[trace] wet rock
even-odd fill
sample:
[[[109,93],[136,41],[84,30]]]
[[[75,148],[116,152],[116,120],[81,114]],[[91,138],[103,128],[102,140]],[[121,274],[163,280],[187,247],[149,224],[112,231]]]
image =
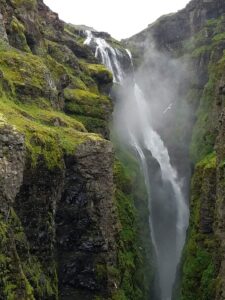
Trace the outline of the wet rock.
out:
[[[23,179],[23,172],[25,165],[25,154],[26,154],[24,137],[19,133],[12,127],[8,125],[6,121],[2,117],[0,114],[0,184],[0,197],[2,205],[1,206],[1,212],[5,214],[7,209],[11,205],[14,203],[14,200]]]
[[[99,286],[94,269],[96,264],[99,259],[106,263],[116,263],[116,250],[115,246],[116,222],[113,203],[113,179],[112,174],[113,152],[111,142],[91,142],[91,141],[79,146],[74,156],[66,157],[66,169],[64,193],[58,205],[56,222],[57,226],[58,255],[59,259],[59,279],[61,283],[61,296],[67,295],[73,295],[77,289],[87,290],[87,295],[91,290],[107,291],[107,281]]]

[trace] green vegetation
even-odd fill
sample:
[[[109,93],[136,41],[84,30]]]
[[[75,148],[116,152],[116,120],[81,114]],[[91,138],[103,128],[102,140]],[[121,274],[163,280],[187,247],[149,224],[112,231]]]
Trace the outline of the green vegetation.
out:
[[[40,58],[31,54],[27,53],[20,52],[16,50],[11,50],[7,51],[1,51],[0,60],[0,70],[2,71],[4,79],[7,80],[11,89],[14,94],[14,97],[19,97],[20,95],[17,89],[23,89],[28,92],[29,90],[29,98],[44,94],[44,92],[49,93],[51,86],[51,76],[49,71]]]
[[[101,133],[108,131],[108,119],[112,110],[111,100],[102,92],[102,87],[112,85],[112,75],[103,65],[97,65],[96,61],[87,47],[82,45],[82,39],[69,28],[65,28],[64,32],[54,28],[63,25],[56,19],[48,26],[36,10],[37,0],[12,0],[11,3],[17,12],[16,16],[9,16],[7,27],[9,43],[0,39],[0,127],[8,127],[22,134],[25,139],[27,168],[31,168],[30,172],[36,172],[40,162],[51,174],[54,170],[64,168],[64,159],[66,155],[75,153],[78,146],[90,140],[102,140],[102,137],[94,132]],[[16,209],[12,202],[6,204],[8,213],[1,213],[0,219],[0,299],[10,300],[58,299],[58,280],[54,258],[40,258],[35,251],[30,240],[28,242],[25,230],[29,229],[29,225],[21,223],[12,206]],[[54,243],[54,230],[51,223],[47,218],[40,221],[51,233]],[[106,272],[113,278],[119,275],[111,266],[107,266]],[[67,46],[63,43],[57,42],[61,33],[61,39],[68,39],[72,46]],[[97,271],[99,278],[103,278],[104,270],[99,267]],[[75,55],[76,51],[81,51],[82,60]],[[52,213],[46,205],[47,214],[52,218]],[[35,25],[32,21],[36,16]]]
[[[25,34],[25,27],[23,25],[17,18],[13,17],[11,24],[11,29],[14,33],[17,40],[18,45],[20,49],[27,52],[31,52],[30,49],[27,44],[26,38],[24,32]]]
[[[89,139],[101,139],[97,135],[86,132],[85,125],[94,132],[98,132],[98,127],[107,128],[106,118],[111,111],[111,104],[108,97],[88,91],[86,85],[81,78],[71,71],[69,66],[58,63],[49,55],[43,57],[39,57],[29,53],[24,53],[11,48],[7,52],[2,48],[0,58],[0,70],[2,75],[1,84],[1,107],[0,111],[4,116],[8,124],[15,126],[16,129],[25,135],[27,149],[34,166],[39,157],[43,157],[47,165],[51,168],[62,165],[62,158],[65,153],[72,153],[79,144],[84,142]],[[72,86],[79,86],[80,89],[65,89],[64,93],[66,100],[65,110],[73,114],[72,118],[58,110],[56,106],[61,106],[60,102],[56,99],[56,87],[65,76]],[[23,32],[23,25],[15,22],[14,26],[20,27]],[[83,73],[83,77],[88,78],[88,74]],[[78,114],[80,119],[75,118]],[[85,116],[91,118],[86,120]],[[96,71],[96,64],[94,68]]]
[[[118,242],[119,251],[118,258],[118,273],[120,283],[118,292],[114,295],[112,299],[117,300],[128,300],[148,299],[150,293],[150,289],[152,277],[151,254],[151,247],[149,237],[150,237],[148,219],[148,199],[143,181],[136,158],[126,150],[117,150],[118,155],[123,164],[122,164],[117,160],[114,167],[114,173],[116,188],[115,195],[115,199],[118,211],[118,214],[121,225]]]
[[[198,58],[198,57],[206,54],[206,53],[210,54],[211,53],[224,41],[225,37],[224,31],[225,17],[223,16],[217,19],[212,19],[208,20],[203,28],[193,36],[189,39],[184,41],[183,44],[183,53],[187,53],[193,57],[191,58]]]
[[[69,101],[75,101],[80,104],[88,104],[92,103],[97,104],[100,102],[101,104],[102,102],[108,104],[109,102],[109,101],[108,97],[104,96],[100,96],[96,94],[83,90],[75,89],[73,90],[69,89],[65,89],[64,92],[65,99]]]
[[[217,261],[219,257],[217,241],[211,230],[206,226],[213,226],[209,224],[205,225],[205,220],[214,219],[215,200],[213,203],[214,192],[211,190],[211,186],[215,180],[216,162],[216,157],[215,153],[211,153],[197,164],[192,183],[191,215],[190,222],[190,226],[187,239],[187,243],[185,247],[183,255],[182,278],[182,282],[179,300],[187,300],[195,299],[204,300],[209,300],[214,299],[216,287],[218,282],[217,275]],[[208,210],[203,213],[203,209],[207,204]]]
[[[75,117],[78,121],[82,122],[83,125],[84,123],[85,128],[90,132],[98,133],[103,134],[106,132],[107,132],[107,122],[108,121],[104,120],[98,118],[85,116],[77,115],[75,115]]]
[[[75,153],[78,146],[90,140],[103,140],[99,133],[108,137],[108,120],[112,111],[111,99],[105,95],[112,83],[112,74],[102,65],[98,65],[90,50],[81,44],[83,40],[69,28],[65,28],[64,32],[56,31],[52,24],[45,25],[45,21],[38,15],[37,23],[33,24],[33,18],[36,12],[36,0],[11,0],[13,5],[17,12],[16,17],[11,18],[8,27],[10,44],[16,46],[16,49],[0,39],[0,127],[8,127],[22,134],[25,138],[26,154],[26,171],[37,172],[40,164],[51,174],[56,171],[61,172],[65,165],[64,160],[66,155]],[[25,212],[26,208],[17,206],[13,203],[7,203],[10,207],[10,215],[0,214],[0,298],[6,300],[58,299],[58,282],[56,266],[54,262],[55,257],[40,257],[29,237],[30,224],[26,224],[25,219],[30,221]],[[121,278],[120,270],[110,265],[104,266],[98,264],[96,268],[96,275],[100,281],[110,278],[119,284],[117,280]],[[49,221],[54,215],[46,204],[46,213],[50,218],[39,215],[40,223],[51,236],[52,242],[49,246],[54,247],[54,231],[53,220]],[[58,42],[58,34],[62,34],[62,39],[70,39],[71,47],[62,42]],[[29,25],[24,20],[33,9]],[[76,51],[81,52],[82,59],[78,58]],[[34,207],[40,209],[39,205],[35,202]],[[57,25],[57,18],[52,22]],[[20,223],[20,217],[24,223]],[[38,39],[33,41],[33,37]]]
[[[190,54],[191,59],[200,71],[204,70],[204,63],[208,70],[208,81],[203,90],[198,90],[200,102],[198,107],[194,102],[194,107],[198,108],[196,114],[196,122],[194,126],[190,148],[191,159],[195,166],[194,174],[192,179],[190,213],[190,225],[187,238],[187,242],[184,250],[181,271],[182,276],[179,297],[173,299],[186,300],[190,300],[194,299],[203,300],[208,300],[215,299],[220,287],[219,268],[221,261],[221,250],[220,242],[216,234],[218,228],[217,219],[218,219],[217,204],[219,200],[217,190],[223,177],[217,177],[218,171],[217,139],[218,133],[218,115],[222,108],[222,97],[219,92],[219,84],[224,77],[225,63],[225,54],[220,50],[224,48],[225,33],[224,32],[225,16],[219,17],[221,18],[208,20],[204,27],[193,37],[185,42],[183,52]],[[193,87],[199,81],[193,76]],[[218,166],[223,168],[223,162]]]
[[[117,161],[115,165],[114,173],[115,175],[115,182],[117,186],[115,197],[118,210],[119,219],[121,223],[121,227],[119,241],[119,245],[118,264],[119,272],[118,272],[121,276],[121,282],[119,294],[114,296],[114,300],[125,299],[143,299],[140,289],[136,285],[134,281],[135,274],[136,270],[136,260],[139,255],[138,251],[139,253],[137,242],[137,226],[135,218],[135,214],[136,212],[133,200],[131,194],[131,182],[129,178],[126,174],[121,164]],[[123,296],[121,298],[121,292]]]
[[[207,154],[212,152],[214,147],[216,135],[216,129],[214,125],[216,113],[215,96],[218,86],[218,82],[221,78],[225,69],[225,54],[219,61],[210,63],[208,69],[209,74],[209,78],[208,82],[205,87],[200,102],[199,108],[197,114],[197,121],[194,128],[191,145],[191,156],[194,162],[196,162],[203,158]]]
[[[104,65],[98,64],[86,64],[85,66],[87,69],[91,77],[95,79],[100,83],[108,83],[112,82],[113,78],[112,73],[108,71]]]
[[[8,210],[7,220],[1,214],[0,219],[0,271],[1,275],[0,282],[0,286],[1,292],[5,299],[9,300],[20,299],[29,300],[49,298],[54,295],[57,299],[57,291],[56,287],[57,283],[57,278],[48,277],[45,267],[40,265],[35,257],[30,255],[28,243],[21,224],[14,210],[12,208]]]
[[[73,153],[79,144],[90,139],[100,139],[100,137],[94,134],[86,133],[83,125],[76,120],[65,115],[61,112],[54,111],[49,108],[41,108],[33,104],[32,106],[14,102],[5,98],[0,99],[1,107],[1,111],[9,124],[13,125],[17,130],[25,135],[27,149],[32,159],[34,166],[41,155],[45,160],[49,168],[52,168],[56,166],[61,166],[64,153]]]
[[[217,19],[212,19],[208,20],[203,28],[193,36],[187,40],[183,42],[182,54],[186,57],[190,58],[193,64],[192,68],[196,73],[195,67],[203,61],[208,69],[209,81],[205,87],[204,94],[202,98],[201,102],[209,104],[211,98],[211,102],[213,102],[212,96],[215,91],[216,85],[215,87],[216,82],[221,74],[220,67],[218,66],[222,64],[218,61],[217,52],[220,47],[223,47],[224,39],[224,31],[225,17],[223,16]],[[192,83],[194,87],[197,81],[196,74],[193,74],[193,70],[191,70],[193,79]],[[209,106],[204,109],[210,109]],[[207,98],[206,102],[203,98]]]
[[[17,8],[23,7],[23,5],[26,9],[31,10],[35,8],[37,4],[36,0],[12,0],[13,5]]]
[[[66,102],[65,109],[67,113],[75,115],[83,115],[89,117],[106,120],[109,116],[109,114],[111,111],[111,104],[108,97],[92,93],[91,92],[78,89],[65,89],[64,92],[64,96],[66,100]]]
[[[205,87],[201,98],[199,107],[197,113],[197,121],[194,127],[190,149],[191,157],[194,162],[197,162],[213,151],[215,142],[216,134],[216,129],[214,125],[216,113],[215,96],[218,83],[225,69],[225,61],[223,56],[217,63],[213,62],[210,63],[208,69],[209,74],[209,78],[208,82]]]
[[[85,41],[86,37],[82,37],[79,33],[80,29],[78,25],[78,28],[76,25],[70,24],[66,24],[64,29],[65,33],[69,35],[72,38],[76,40],[79,44],[83,45],[84,41]]]

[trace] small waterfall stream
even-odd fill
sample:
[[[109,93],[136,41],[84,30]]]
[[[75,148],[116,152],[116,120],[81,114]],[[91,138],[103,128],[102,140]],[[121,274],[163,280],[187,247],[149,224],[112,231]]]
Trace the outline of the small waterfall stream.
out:
[[[117,49],[112,48],[104,39],[94,37],[90,31],[87,31],[87,38],[84,43],[87,45],[95,45],[95,55],[113,74],[114,82],[119,83],[127,96],[120,99],[121,103],[115,107],[114,118],[115,127],[119,136],[121,129],[129,144],[137,152],[143,172],[145,178],[145,182],[149,197],[150,219],[149,223],[156,257],[157,279],[158,281],[155,293],[156,300],[171,300],[172,290],[176,275],[176,270],[180,260],[182,249],[184,245],[189,215],[188,207],[182,192],[182,186],[178,179],[176,170],[172,167],[168,151],[158,133],[152,127],[150,117],[151,108],[142,91],[132,75],[131,85],[127,86],[125,73],[120,63],[120,59],[123,54]],[[160,175],[157,180],[151,173],[151,166],[149,162],[149,155],[154,158],[159,167]],[[131,53],[127,50],[132,66],[133,66]],[[122,124],[117,129],[117,124],[122,118]],[[121,107],[123,107],[123,111],[121,113]]]

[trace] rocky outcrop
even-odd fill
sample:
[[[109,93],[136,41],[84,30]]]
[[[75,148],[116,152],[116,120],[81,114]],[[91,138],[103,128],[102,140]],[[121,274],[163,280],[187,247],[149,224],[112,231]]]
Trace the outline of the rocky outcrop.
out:
[[[108,95],[112,85],[112,75],[94,56],[91,50],[83,44],[86,35],[74,27],[63,22],[40,0],[0,0],[0,204],[0,300],[11,300],[102,299],[147,299],[149,288],[147,278],[150,258],[147,254],[149,232],[145,231],[146,242],[140,240],[138,234],[138,217],[143,222],[148,222],[146,211],[147,203],[142,199],[141,207],[144,212],[137,217],[131,189],[131,177],[127,178],[121,164],[119,171],[115,174],[115,157],[112,144],[109,140],[109,122],[112,112],[112,101]],[[107,35],[111,43],[115,43],[125,52],[120,44]],[[138,174],[137,170],[131,170],[132,174]]]
[[[127,42],[130,47],[135,47],[136,46],[143,51],[145,46],[146,46],[146,42],[153,41],[160,50],[160,51],[164,51],[169,52],[173,55],[178,50],[182,50],[184,41],[192,37],[203,28],[207,20],[212,20],[220,17],[225,11],[224,4],[222,0],[192,0],[185,8],[177,13],[166,15],[161,17],[154,23],[149,25],[146,29],[123,42]]]
[[[16,131],[16,129],[9,125],[2,115],[0,115],[0,170],[1,175],[0,180],[1,184],[0,189],[1,201],[2,199],[1,212],[7,217],[8,210],[10,206],[14,203],[15,197],[22,182],[23,178],[23,173],[25,165],[25,149],[24,138],[21,134]]]
[[[117,244],[115,238],[118,231],[117,225],[119,221],[115,213],[113,177],[113,163],[114,157],[111,143],[105,140],[101,136],[87,133],[96,131],[108,137],[107,121],[110,119],[111,107],[110,99],[100,91],[112,84],[112,76],[104,67],[99,65],[89,49],[84,47],[73,33],[64,30],[64,23],[40,1],[30,1],[1,1],[1,56],[0,67],[1,71],[0,86],[1,91],[0,148],[0,193],[1,207],[0,226],[1,237],[0,250],[1,256],[0,299],[72,299],[74,294],[82,294],[84,299],[92,299],[96,296],[110,296],[115,290],[114,279],[107,273],[107,265],[117,266]],[[105,265],[107,277],[104,284],[99,284],[96,268],[100,262]],[[67,98],[65,88],[80,97]],[[90,118],[90,111],[94,109],[94,101],[98,107]],[[68,102],[70,102],[70,112],[66,115]],[[88,123],[88,131],[83,123]],[[80,58],[87,60],[82,64]]]
[[[64,190],[56,212],[57,244],[57,252],[59,273],[60,293],[62,299],[93,299],[94,294],[104,295],[106,298],[111,296],[109,291],[115,290],[116,284],[110,276],[106,276],[104,279],[98,276],[98,268],[109,266],[116,267],[116,234],[118,229],[113,200],[113,154],[111,142],[88,142],[79,146],[74,156],[68,156],[65,161],[66,170]]]
[[[98,276],[97,270],[99,266],[116,266],[117,262],[116,249],[117,220],[113,200],[113,157],[112,146],[110,142],[90,141],[82,145],[77,149],[76,153],[65,158],[65,167],[50,170],[41,159],[33,169],[28,163],[25,167],[23,144],[23,138],[8,128],[1,129],[3,143],[8,145],[12,154],[7,153],[8,163],[3,155],[1,167],[2,173],[7,181],[1,184],[2,193],[6,198],[2,198],[1,212],[4,222],[9,223],[12,207],[21,223],[21,230],[26,237],[25,255],[20,245],[21,241],[17,240],[14,250],[10,253],[10,243],[6,244],[9,258],[14,261],[15,250],[18,261],[22,261],[20,266],[25,278],[31,285],[33,289],[32,295],[37,299],[57,299],[59,279],[59,295],[61,299],[72,299],[77,296],[83,299],[93,299],[95,294],[109,297],[116,287],[113,278],[107,276],[103,283]],[[19,284],[17,277],[21,276],[20,272],[14,270],[12,282]],[[16,294],[15,288],[12,286],[12,291],[8,291],[1,295],[2,299],[9,297],[9,293]],[[26,287],[21,286],[17,294],[26,295]],[[27,259],[32,260],[29,272],[24,264],[28,264]],[[17,239],[14,227],[12,225],[12,239]],[[4,279],[2,283],[4,292],[6,288]],[[5,154],[7,146],[2,146]],[[2,244],[1,251],[6,254]],[[36,263],[40,264],[37,271]],[[40,290],[38,284],[43,284]],[[39,273],[33,275],[31,271]],[[2,274],[4,277],[5,269]]]

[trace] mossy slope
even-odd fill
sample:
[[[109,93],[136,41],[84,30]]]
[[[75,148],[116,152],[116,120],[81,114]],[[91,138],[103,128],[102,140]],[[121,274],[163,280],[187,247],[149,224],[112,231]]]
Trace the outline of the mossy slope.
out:
[[[106,228],[100,228],[99,222],[91,228],[93,220],[88,219],[89,208],[92,214],[94,205],[96,210],[104,203],[104,199],[98,199],[93,190],[101,189],[102,182],[92,183],[88,168],[94,165],[95,159],[100,160],[99,154],[106,144],[106,162],[112,159],[111,143],[104,140],[109,138],[108,122],[112,112],[112,105],[108,93],[112,84],[112,75],[104,66],[99,64],[89,48],[83,44],[84,38],[71,26],[65,24],[39,0],[19,0],[7,1],[1,0],[6,37],[0,36],[0,130],[2,125],[10,135],[12,130],[24,137],[25,157],[22,173],[23,181],[15,192],[18,196],[11,201],[3,194],[4,205],[0,209],[0,300],[56,300],[65,296],[61,294],[65,278],[62,284],[57,265],[57,247],[64,249],[70,243],[68,253],[75,244],[73,229],[68,225],[68,233],[73,237],[64,244],[57,240],[56,221],[59,228],[65,226],[56,219],[64,218],[65,225],[69,219],[77,217],[74,213],[76,205],[83,214],[77,216],[81,218],[76,237],[87,229],[87,244],[81,242],[82,247],[87,247],[96,239],[98,248],[99,238]],[[150,256],[145,250],[151,248],[148,244],[148,230],[142,233],[139,224],[148,222],[148,214],[145,209],[147,205],[146,195],[143,186],[137,188],[136,195],[131,188],[139,177],[136,162],[131,161],[132,166],[125,171],[122,165],[116,160],[114,174],[115,187],[114,206],[115,216],[110,214],[114,228],[110,228],[110,235],[117,235],[116,244],[111,247],[118,250],[116,263],[94,265],[92,272],[84,265],[84,270],[89,273],[94,272],[93,277],[101,288],[96,291],[88,280],[84,283],[91,286],[91,292],[77,286],[69,278],[69,285],[65,289],[80,295],[91,295],[97,299],[110,299],[147,299],[149,290]],[[83,160],[82,154],[75,156],[82,149],[87,151],[88,166],[83,165],[83,170],[75,170],[78,159]],[[0,150],[0,162],[10,160],[9,153],[11,147],[4,136],[2,141],[7,144],[2,154]],[[71,183],[67,191],[63,191],[64,180],[70,180],[71,175]],[[97,261],[103,259],[105,254],[93,253]],[[62,200],[61,216],[55,212]],[[105,189],[109,183],[109,197],[112,185],[106,178]],[[70,277],[75,268],[66,267]],[[121,47],[119,43],[110,38],[110,43],[114,43],[117,47]],[[142,211],[139,215],[136,206],[142,206]],[[105,262],[115,255],[109,253]],[[58,264],[64,264],[66,259],[62,258]],[[108,175],[113,170],[104,170]],[[91,260],[91,255],[85,253],[87,257]],[[63,238],[67,233],[60,232]],[[104,206],[109,209],[108,202]],[[93,219],[99,216],[97,212]],[[87,178],[81,177],[86,173]]]
[[[78,146],[89,141],[102,141],[108,134],[108,122],[111,112],[111,102],[106,93],[112,83],[112,74],[103,66],[98,64],[91,52],[85,48],[79,38],[70,34],[59,19],[57,15],[51,12],[41,1],[32,0],[6,1],[1,8],[8,36],[3,39],[0,34],[0,112],[2,128],[10,135],[12,130],[25,137],[25,148],[26,156],[24,168],[30,179],[29,183],[23,183],[23,188],[27,194],[27,202],[22,190],[18,192],[17,203],[7,201],[7,195],[1,199],[0,218],[0,299],[11,300],[58,299],[58,283],[55,253],[55,201],[49,195],[48,200],[40,199],[39,205],[30,198],[28,190],[34,188],[34,199],[38,200],[38,195],[44,195],[44,182],[40,184],[40,192],[35,195],[35,186],[29,187],[38,172],[47,178],[52,177],[48,184],[55,184],[56,175],[62,179],[65,166],[64,158],[75,153]],[[0,156],[0,168],[9,159],[7,137],[0,135],[6,146]],[[44,238],[48,240],[40,248],[40,254],[36,250],[38,240]],[[58,178],[59,182],[52,194],[56,193],[57,188],[62,184]],[[34,240],[29,228],[33,228],[33,235],[38,234]],[[93,118],[96,123],[89,122],[89,118]],[[32,227],[32,222],[36,222],[36,228]],[[68,108],[76,105],[76,110]],[[22,200],[23,206],[19,205]]]

